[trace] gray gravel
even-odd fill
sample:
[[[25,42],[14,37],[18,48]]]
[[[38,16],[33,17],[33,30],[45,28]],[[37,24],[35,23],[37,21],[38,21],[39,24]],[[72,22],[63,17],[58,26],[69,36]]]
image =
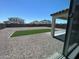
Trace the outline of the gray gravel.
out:
[[[51,37],[51,33],[50,32],[38,34],[33,35],[29,35],[25,36],[15,37],[11,38],[10,35],[17,30],[25,30],[30,29],[28,30],[35,29],[42,29],[40,28],[45,29],[49,27],[25,27],[27,28],[21,27],[23,28],[8,28],[1,30],[0,31],[0,59],[44,59],[48,57],[56,52],[62,53],[63,46],[63,42],[60,41]]]

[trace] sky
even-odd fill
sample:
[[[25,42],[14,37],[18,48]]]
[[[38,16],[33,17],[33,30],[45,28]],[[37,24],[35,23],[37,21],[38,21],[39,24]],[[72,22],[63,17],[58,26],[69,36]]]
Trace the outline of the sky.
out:
[[[2,22],[8,20],[9,17],[19,17],[25,20],[26,23],[33,22],[31,21],[38,20],[38,21],[41,20],[45,20],[43,19],[51,20],[51,18],[50,14],[54,13],[61,10],[65,9],[69,7],[69,0],[0,0],[0,22]]]

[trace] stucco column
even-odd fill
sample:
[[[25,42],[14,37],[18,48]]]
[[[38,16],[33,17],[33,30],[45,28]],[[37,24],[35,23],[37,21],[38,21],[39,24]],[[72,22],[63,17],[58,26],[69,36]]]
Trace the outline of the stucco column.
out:
[[[52,23],[51,27],[52,25],[51,33],[53,37],[54,35],[55,28],[53,27],[55,27],[55,23],[56,17],[54,16],[52,16]]]

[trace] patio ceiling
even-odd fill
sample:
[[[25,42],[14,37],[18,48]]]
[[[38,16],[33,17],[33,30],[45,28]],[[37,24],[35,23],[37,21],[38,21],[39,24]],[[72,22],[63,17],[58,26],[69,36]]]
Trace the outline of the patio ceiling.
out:
[[[65,10],[60,11],[50,15],[53,17],[55,17],[59,19],[68,19],[68,13],[69,9],[65,9]]]

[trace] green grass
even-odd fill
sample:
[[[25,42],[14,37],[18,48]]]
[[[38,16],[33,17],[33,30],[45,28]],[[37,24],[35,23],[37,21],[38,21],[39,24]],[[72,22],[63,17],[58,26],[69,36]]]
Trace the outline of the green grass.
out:
[[[21,36],[25,35],[29,35],[41,33],[50,32],[52,30],[50,29],[35,29],[31,30],[27,30],[17,31],[13,33],[11,37]]]

